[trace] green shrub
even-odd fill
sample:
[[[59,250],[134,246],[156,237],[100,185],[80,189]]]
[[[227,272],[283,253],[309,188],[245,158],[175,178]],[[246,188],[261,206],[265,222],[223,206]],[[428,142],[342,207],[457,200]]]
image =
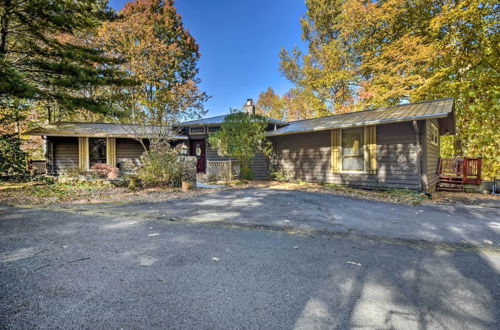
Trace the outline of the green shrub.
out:
[[[288,182],[289,180],[288,176],[286,174],[283,170],[278,170],[271,172],[271,178],[276,181],[284,182]]]
[[[29,178],[29,173],[27,167],[27,154],[21,150],[21,142],[16,134],[5,134],[0,136],[0,176],[5,176],[16,181],[23,181]]]
[[[151,187],[156,186],[180,186],[182,171],[182,165],[178,160],[178,150],[175,148],[171,148],[169,144],[165,142],[160,142],[151,145],[149,150],[142,155],[141,160],[141,165],[138,171],[138,177],[141,181],[143,185]]]

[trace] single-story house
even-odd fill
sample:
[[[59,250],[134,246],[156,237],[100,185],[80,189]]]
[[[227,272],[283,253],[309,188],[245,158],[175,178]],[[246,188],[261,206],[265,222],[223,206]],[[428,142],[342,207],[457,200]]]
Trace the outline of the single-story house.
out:
[[[271,168],[281,171],[290,178],[313,182],[343,184],[368,188],[390,187],[423,190],[433,190],[438,182],[439,135],[455,133],[454,99],[441,99],[376,109],[290,122],[268,119],[267,135],[274,147],[274,157],[270,160],[260,154],[253,158],[252,169],[256,180],[269,178]],[[58,175],[69,168],[89,169],[95,163],[105,163],[116,166],[125,172],[129,163],[138,163],[145,149],[138,139],[146,140],[159,128],[155,126],[146,126],[103,123],[72,123],[60,122],[38,128],[27,133],[31,135],[43,135],[46,140],[47,167],[50,174]],[[170,137],[172,144],[185,143],[190,155],[198,157],[197,171],[205,174],[208,161],[228,160],[218,154],[207,142],[208,136],[219,128],[226,115],[208,118],[184,122],[173,127]]]
[[[42,135],[46,142],[46,150],[47,172],[52,175],[59,175],[69,169],[78,168],[82,170],[88,170],[97,163],[103,163],[118,167],[123,172],[127,172],[140,163],[140,158],[149,144],[149,139],[164,136],[169,138],[171,145],[184,144],[188,149],[189,155],[198,157],[197,168],[198,173],[206,173],[208,161],[221,161],[230,159],[220,155],[208,143],[208,136],[217,130],[224,121],[226,114],[215,117],[181,123],[171,129],[166,127],[147,125],[133,125],[109,123],[92,123],[58,122],[42,126],[25,133],[29,135]],[[257,154],[252,161],[252,171],[255,179],[267,179],[269,175],[269,159],[262,154]],[[267,130],[274,130],[287,124],[285,122],[269,118]]]
[[[312,119],[290,122],[285,127],[266,133],[274,146],[276,162],[281,170],[291,178],[307,181],[341,184],[369,188],[389,187],[430,191],[434,189],[439,180],[438,169],[440,150],[440,135],[455,134],[454,100],[450,98],[394,106],[385,108],[348,113]]]

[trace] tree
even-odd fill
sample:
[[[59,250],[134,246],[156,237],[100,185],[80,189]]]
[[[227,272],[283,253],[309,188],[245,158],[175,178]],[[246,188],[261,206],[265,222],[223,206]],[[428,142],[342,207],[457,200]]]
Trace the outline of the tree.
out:
[[[252,179],[251,160],[259,151],[269,157],[272,151],[271,143],[266,138],[265,134],[268,123],[266,119],[259,115],[251,115],[241,111],[236,111],[232,110],[232,113],[226,117],[219,130],[209,136],[209,144],[216,149],[221,155],[237,159],[241,165],[242,178],[248,179]]]
[[[398,104],[403,101],[413,102],[444,97],[454,97],[456,101],[457,135],[442,138],[443,150],[446,156],[483,156],[483,173],[488,178],[499,174],[500,166],[496,152],[500,147],[500,135],[497,127],[500,107],[499,97],[500,37],[498,22],[499,18],[498,4],[492,0],[468,1],[459,0],[436,2],[421,0],[414,1],[400,0],[371,1],[357,0],[307,0],[307,16],[302,21],[303,37],[309,45],[307,53],[282,51],[281,70],[296,86],[324,104],[327,109],[339,112]]]
[[[51,105],[57,105],[65,111],[84,109],[99,113],[107,113],[111,111],[107,99],[103,98],[90,97],[81,93],[82,89],[101,86],[129,84],[125,73],[115,69],[114,65],[120,62],[120,58],[107,57],[101,49],[85,45],[78,45],[68,41],[67,36],[90,32],[99,26],[103,20],[108,18],[113,14],[104,0],[55,1],[23,0],[0,0],[0,107],[10,108],[11,104],[21,101],[29,106],[33,102],[43,102],[49,110]]]
[[[104,24],[100,32],[101,41],[112,55],[126,59],[121,68],[129,72],[138,85],[128,90],[128,97],[124,99],[121,105],[123,112],[128,112],[128,117],[131,121],[149,124],[164,125],[184,118],[199,116],[205,114],[204,103],[209,97],[198,88],[199,83],[197,63],[200,57],[199,47],[194,38],[184,29],[181,17],[177,12],[173,0],[135,0],[127,3],[124,9],[118,14],[118,19]]]
[[[0,175],[15,176],[15,175],[23,177],[27,175],[27,154],[21,150],[21,142],[17,135],[18,134],[2,134],[0,137]]]
[[[281,61],[280,70],[285,77],[295,84],[297,88],[309,104],[317,105],[316,112],[324,116],[333,113],[339,113],[351,111],[356,100],[355,96],[359,75],[356,69],[356,58],[350,51],[350,47],[341,40],[341,31],[337,25],[342,1],[338,0],[307,0],[307,14],[301,21],[303,33],[302,38],[307,44],[309,52],[305,53],[297,47],[290,51],[283,49],[280,54]]]
[[[266,117],[281,120],[286,120],[287,114],[285,110],[280,96],[274,92],[274,90],[270,87],[265,91],[260,93],[256,105],[256,112]]]

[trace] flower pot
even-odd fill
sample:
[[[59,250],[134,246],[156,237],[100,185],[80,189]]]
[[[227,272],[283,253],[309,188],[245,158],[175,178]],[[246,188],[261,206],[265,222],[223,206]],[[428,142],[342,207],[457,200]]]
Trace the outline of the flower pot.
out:
[[[191,189],[192,183],[188,181],[182,181],[181,184],[182,187],[182,191],[187,191]]]

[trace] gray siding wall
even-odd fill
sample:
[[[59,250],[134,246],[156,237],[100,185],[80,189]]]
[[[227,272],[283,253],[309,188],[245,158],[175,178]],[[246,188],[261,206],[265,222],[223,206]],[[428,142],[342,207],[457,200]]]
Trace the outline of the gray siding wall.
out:
[[[411,122],[387,124],[377,126],[377,161],[378,169],[376,175],[363,174],[331,173],[331,131],[326,131],[279,136],[270,138],[274,146],[275,154],[274,163],[285,172],[288,177],[311,182],[319,182],[341,184],[370,188],[386,187],[397,188],[419,189],[420,178],[417,169],[417,151],[415,135]]]
[[[49,139],[53,142],[54,162],[54,166],[55,174],[61,174],[65,172],[65,170],[72,168],[78,168],[78,162],[79,158],[78,151],[78,138],[66,137],[52,137]]]
[[[140,164],[140,156],[144,153],[144,149],[141,144],[137,141],[133,139],[116,139],[116,156],[117,160],[116,161],[117,165],[120,169],[124,169],[124,166],[130,166],[130,162],[137,166]]]
[[[431,138],[430,127],[433,122],[437,127],[439,133],[439,124],[438,120],[433,119],[425,120],[425,142],[424,147],[425,157],[424,170],[426,174],[427,178],[427,190],[434,191],[435,187],[439,180],[438,170],[438,166],[440,154],[440,143],[438,138],[438,145],[431,142]]]

